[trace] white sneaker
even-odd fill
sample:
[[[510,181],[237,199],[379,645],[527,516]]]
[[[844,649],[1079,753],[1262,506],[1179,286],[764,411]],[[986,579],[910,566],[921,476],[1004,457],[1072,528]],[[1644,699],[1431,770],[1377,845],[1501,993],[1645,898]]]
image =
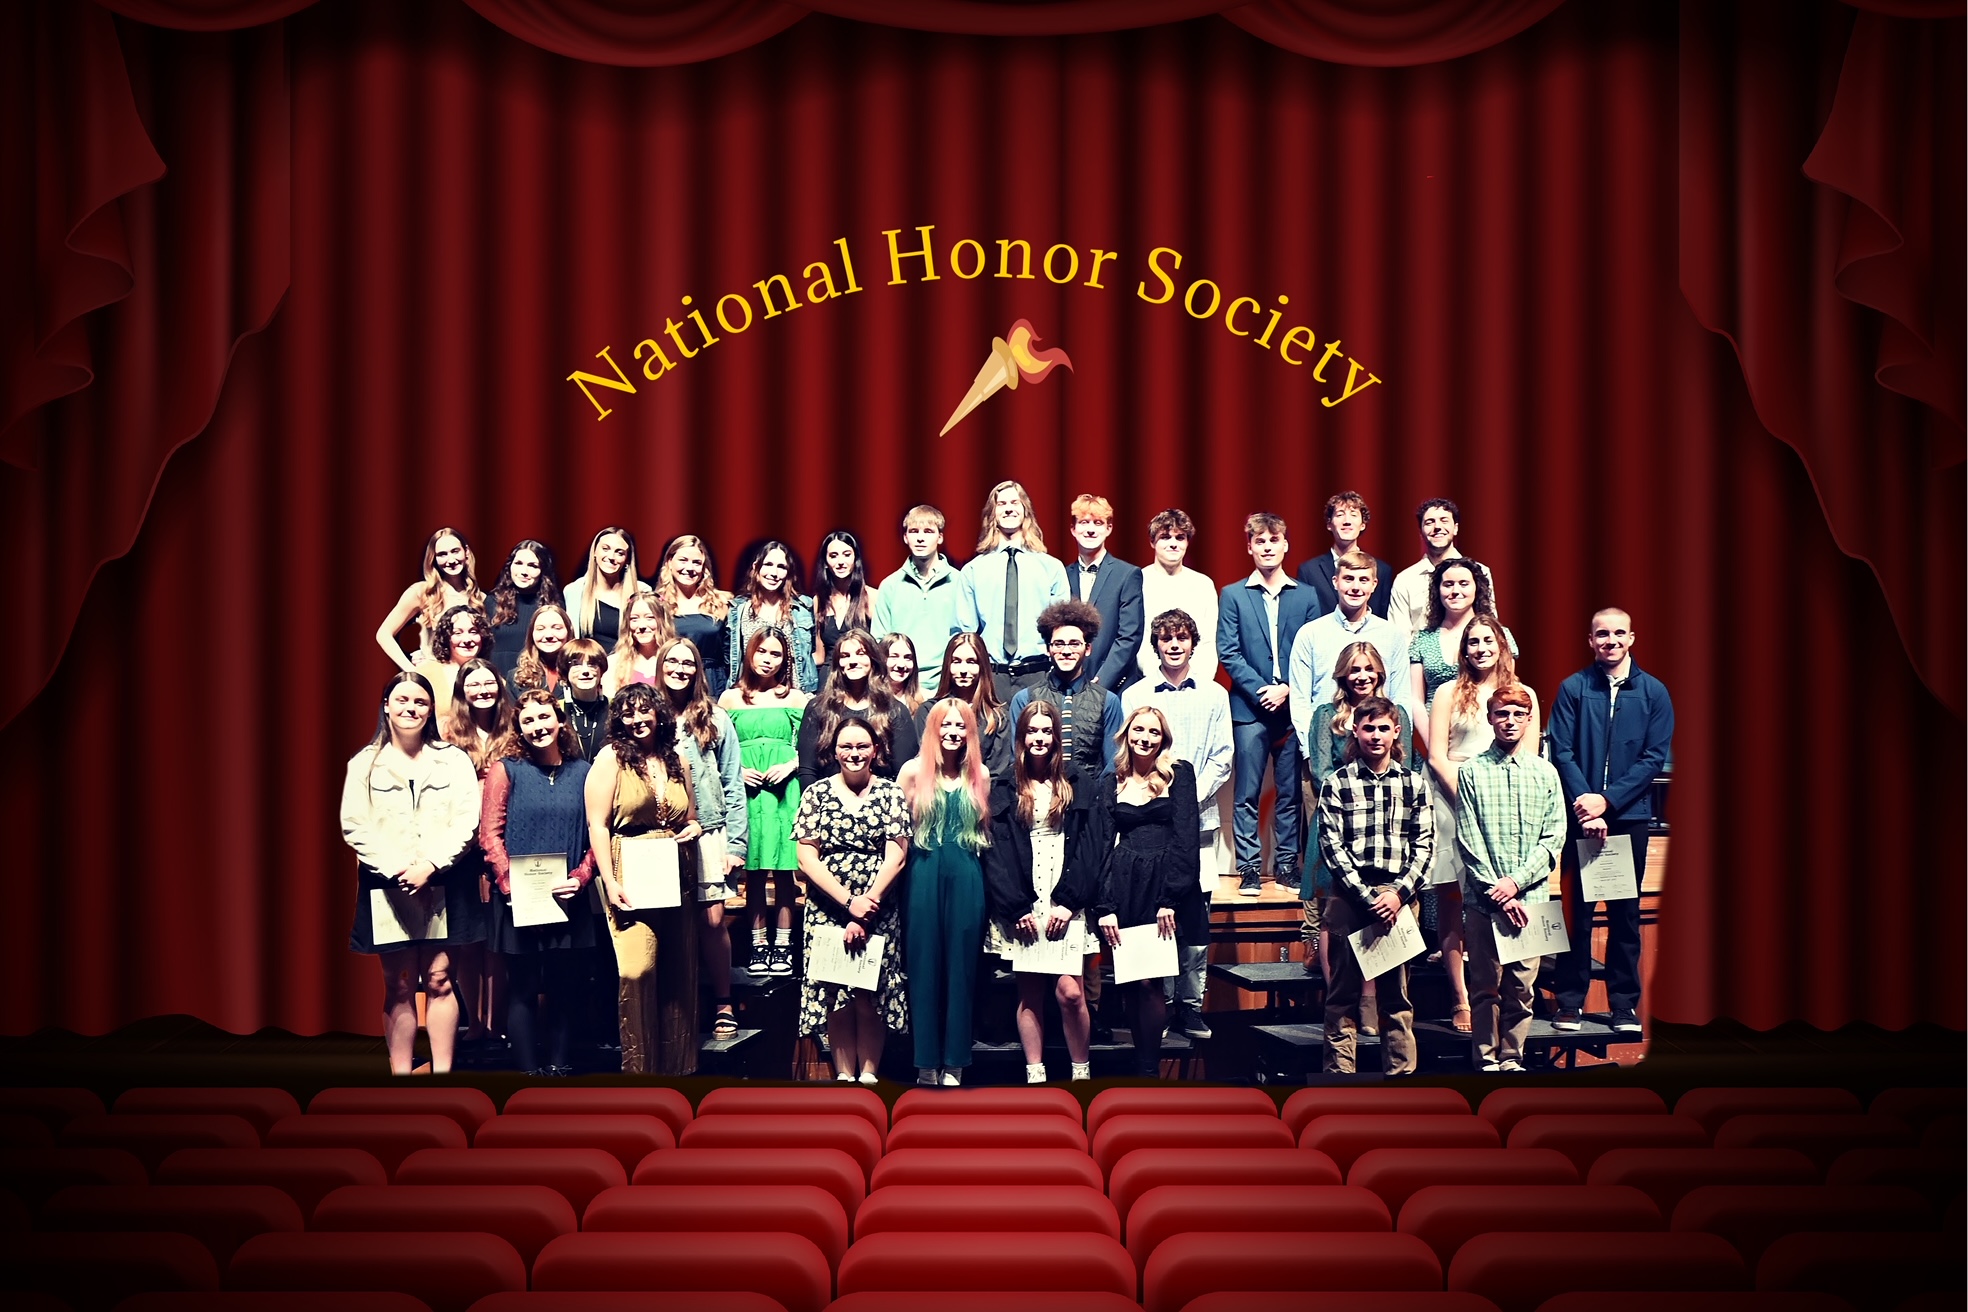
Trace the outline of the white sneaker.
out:
[[[844,1082],[852,1082],[856,1079],[852,1072],[844,1070],[838,1073],[836,1077],[837,1081]]]
[[[1027,1084],[1044,1084],[1047,1080],[1046,1066],[1042,1063],[1028,1063],[1025,1068]]]
[[[1501,1069],[1500,1064],[1495,1062],[1484,1062],[1479,1067],[1480,1073],[1498,1073]]]
[[[876,1085],[879,1081],[879,1077],[876,1071],[871,1069],[862,1072],[859,1077],[859,1083],[865,1085]]]
[[[1515,1059],[1509,1059],[1500,1063],[1499,1068],[1500,1073],[1523,1073],[1525,1069],[1521,1062]]]
[[[1091,1080],[1091,1062],[1072,1062],[1070,1080],[1075,1081]]]
[[[918,1085],[933,1087],[939,1085],[941,1072],[936,1068],[918,1068]]]
[[[962,1073],[960,1069],[951,1069],[941,1071],[941,1087],[960,1087]]]

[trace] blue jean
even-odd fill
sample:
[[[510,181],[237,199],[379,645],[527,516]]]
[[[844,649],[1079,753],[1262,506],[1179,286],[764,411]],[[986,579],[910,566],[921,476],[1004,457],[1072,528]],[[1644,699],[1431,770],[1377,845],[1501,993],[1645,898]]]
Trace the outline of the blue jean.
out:
[[[1237,868],[1241,874],[1262,869],[1262,847],[1259,833],[1260,801],[1266,765],[1270,765],[1276,787],[1274,846],[1277,871],[1297,870],[1302,846],[1298,743],[1287,711],[1281,709],[1272,719],[1232,724],[1235,794],[1232,820]]]

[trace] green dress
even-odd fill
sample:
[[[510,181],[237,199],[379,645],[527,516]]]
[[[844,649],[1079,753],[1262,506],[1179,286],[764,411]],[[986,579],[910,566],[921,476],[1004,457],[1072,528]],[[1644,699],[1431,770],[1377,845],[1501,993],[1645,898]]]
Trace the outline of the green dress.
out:
[[[797,847],[791,835],[800,800],[800,786],[796,772],[777,786],[746,786],[749,827],[746,868],[752,870],[797,870]],[[804,708],[779,705],[737,706],[728,709],[739,740],[743,768],[762,771],[797,760],[797,742]]]

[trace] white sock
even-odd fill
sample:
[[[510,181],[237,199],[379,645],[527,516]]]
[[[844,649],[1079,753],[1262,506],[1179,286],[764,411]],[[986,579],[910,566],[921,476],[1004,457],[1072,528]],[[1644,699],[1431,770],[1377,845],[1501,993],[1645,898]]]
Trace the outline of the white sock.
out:
[[[1087,1080],[1091,1079],[1091,1062],[1071,1062],[1071,1079],[1075,1081]]]
[[[752,930],[752,942],[755,948],[763,948],[767,942],[767,931],[764,927],[755,925]]]
[[[1046,1066],[1042,1063],[1027,1063],[1025,1068],[1026,1072],[1026,1083],[1031,1084],[1043,1084],[1047,1081]]]
[[[778,947],[790,947],[792,940],[792,931],[790,927],[779,928],[774,931],[774,945]]]

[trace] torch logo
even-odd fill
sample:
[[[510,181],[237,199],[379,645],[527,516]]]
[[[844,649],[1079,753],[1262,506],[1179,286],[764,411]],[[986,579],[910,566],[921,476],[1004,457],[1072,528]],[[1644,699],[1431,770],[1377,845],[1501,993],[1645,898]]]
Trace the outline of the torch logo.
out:
[[[1001,388],[1017,389],[1021,382],[1039,383],[1058,365],[1073,369],[1067,353],[1062,348],[1034,349],[1039,339],[1029,321],[1021,318],[1012,325],[1005,336],[992,339],[990,356],[979,370],[970,388],[939,432],[939,437],[946,434],[974,409]]]

